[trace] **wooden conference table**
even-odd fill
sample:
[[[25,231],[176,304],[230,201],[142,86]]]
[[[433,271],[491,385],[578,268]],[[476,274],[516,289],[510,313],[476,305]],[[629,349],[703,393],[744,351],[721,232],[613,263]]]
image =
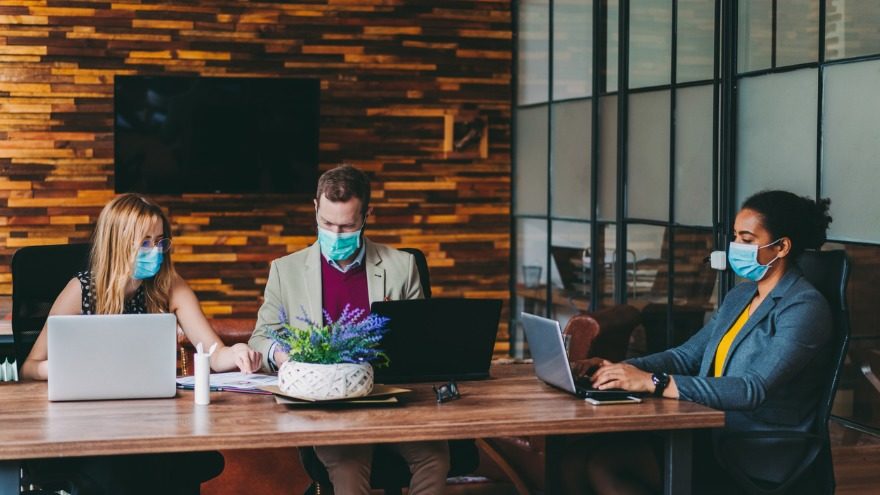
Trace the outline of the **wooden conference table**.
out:
[[[413,390],[400,405],[384,407],[324,408],[277,405],[271,396],[214,391],[210,406],[195,406],[191,392],[179,391],[175,399],[48,403],[46,382],[0,383],[0,494],[17,493],[19,460],[36,458],[302,446],[533,435],[547,435],[547,493],[560,493],[558,468],[561,440],[568,434],[652,430],[664,432],[666,439],[665,493],[690,494],[691,430],[723,426],[723,413],[693,403],[651,398],[641,404],[593,406],[537,381],[530,365],[493,365],[491,380],[459,382],[462,399],[438,405],[429,384],[405,385]]]

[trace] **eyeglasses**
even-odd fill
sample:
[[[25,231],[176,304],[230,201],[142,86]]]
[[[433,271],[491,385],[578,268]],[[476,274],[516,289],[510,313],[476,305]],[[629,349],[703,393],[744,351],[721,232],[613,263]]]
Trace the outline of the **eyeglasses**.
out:
[[[437,386],[432,386],[433,390],[436,395],[438,403],[448,402],[460,398],[461,396],[456,383],[454,380],[450,380],[448,383]]]
[[[170,249],[171,245],[171,238],[162,238],[155,241],[155,242],[149,239],[145,239],[139,246],[139,250],[144,251],[150,251],[154,247],[158,248],[162,253],[166,252]]]

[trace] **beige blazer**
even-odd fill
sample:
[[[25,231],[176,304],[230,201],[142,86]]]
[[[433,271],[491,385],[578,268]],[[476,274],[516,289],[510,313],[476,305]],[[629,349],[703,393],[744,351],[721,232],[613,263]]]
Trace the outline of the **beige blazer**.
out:
[[[304,310],[312,321],[322,321],[322,289],[320,248],[317,242],[309,247],[272,261],[264,295],[264,301],[259,311],[256,326],[248,344],[263,355],[263,371],[269,371],[268,353],[272,344],[271,331],[280,328],[282,308],[293,326],[304,326],[297,318]],[[418,299],[424,298],[414,256],[385,245],[372,242],[365,238],[366,251],[364,260],[367,276],[370,303],[389,300]]]

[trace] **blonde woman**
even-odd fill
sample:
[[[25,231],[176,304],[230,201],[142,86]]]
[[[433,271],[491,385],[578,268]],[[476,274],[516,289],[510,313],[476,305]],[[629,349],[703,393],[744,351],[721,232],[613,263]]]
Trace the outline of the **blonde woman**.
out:
[[[89,271],[80,273],[67,284],[52,306],[49,315],[149,313],[174,313],[184,334],[193,343],[201,342],[207,348],[216,343],[217,349],[211,358],[211,368],[216,371],[238,369],[244,372],[254,372],[261,366],[261,354],[240,343],[228,348],[220,341],[201,310],[196,296],[184,280],[175,272],[170,257],[170,222],[157,204],[139,194],[124,194],[109,202],[100,214],[94,234]],[[224,458],[217,452],[194,452],[194,453],[53,459],[28,462],[25,468],[38,479],[63,479],[72,482],[67,492],[94,495],[198,494],[201,483],[218,475],[223,470]],[[48,354],[45,326],[20,371],[25,379],[48,380]]]
[[[211,368],[215,371],[225,371],[237,368],[244,372],[253,372],[259,369],[262,355],[242,343],[227,347],[219,339],[201,310],[195,294],[183,279],[174,271],[169,250],[171,245],[170,224],[160,207],[146,197],[136,194],[123,194],[108,203],[99,216],[93,239],[89,271],[80,273],[67,284],[52,306],[49,315],[148,313],[175,313],[179,325],[191,343],[201,342],[206,349],[216,342],[218,350],[211,356]],[[22,377],[45,381],[48,377],[48,354],[45,326],[21,368]]]

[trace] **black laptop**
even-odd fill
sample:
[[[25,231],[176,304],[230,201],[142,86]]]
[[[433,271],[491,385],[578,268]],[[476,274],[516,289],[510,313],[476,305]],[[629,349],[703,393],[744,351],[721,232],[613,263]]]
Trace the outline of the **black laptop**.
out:
[[[390,358],[390,366],[375,369],[375,382],[380,383],[406,383],[413,382],[484,379],[488,377],[500,316],[502,301],[495,299],[433,298],[432,299],[374,302],[371,307],[372,313],[390,318],[388,331],[384,336],[380,346]]]

